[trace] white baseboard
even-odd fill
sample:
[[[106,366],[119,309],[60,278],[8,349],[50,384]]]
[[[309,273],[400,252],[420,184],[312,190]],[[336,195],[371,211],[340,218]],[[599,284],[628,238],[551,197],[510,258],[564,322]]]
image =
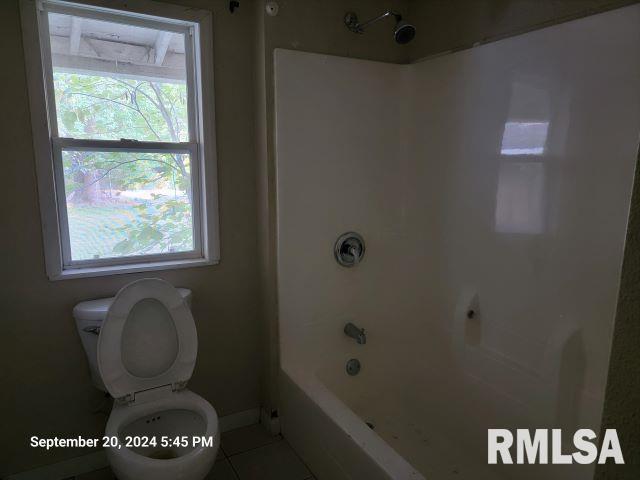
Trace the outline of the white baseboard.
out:
[[[99,450],[91,453],[60,462],[19,473],[7,476],[4,480],[62,480],[79,475],[108,467],[109,464],[104,450]],[[228,415],[219,418],[220,431],[223,433],[235,429],[255,424],[259,422],[260,418],[260,408],[255,408]]]
[[[260,409],[257,408],[247,410],[224,416],[219,418],[220,430],[222,433],[239,428],[259,423],[260,419]]]

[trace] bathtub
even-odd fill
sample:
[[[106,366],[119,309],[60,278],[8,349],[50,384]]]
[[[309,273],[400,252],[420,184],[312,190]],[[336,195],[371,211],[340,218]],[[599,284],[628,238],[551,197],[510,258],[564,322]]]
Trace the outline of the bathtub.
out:
[[[457,479],[491,480],[501,477],[501,472],[488,469],[484,455],[485,430],[480,415],[474,427],[471,418],[463,432],[451,428],[450,415],[464,415],[468,405],[454,397],[468,398],[469,393],[462,393],[455,385],[463,383],[449,378],[435,365],[430,368],[414,357],[420,348],[391,348],[393,355],[387,354],[374,329],[367,345],[357,345],[352,340],[332,334],[334,346],[330,356],[324,355],[309,342],[305,353],[295,354],[296,362],[289,362],[286,355],[280,370],[281,424],[283,434],[320,480],[352,480]],[[346,371],[346,361],[356,357],[362,364],[360,373],[352,377]],[[320,344],[326,344],[329,335],[316,334]],[[433,386],[439,386],[437,394],[433,394]],[[401,346],[400,342],[394,341],[394,347]],[[304,363],[305,358],[316,361]],[[448,392],[440,391],[444,385]],[[309,367],[313,362],[318,368]]]
[[[288,440],[318,478],[330,480],[367,479],[374,480],[407,479],[423,480],[425,477],[418,472],[361,418],[314,374],[309,375],[302,371],[293,369],[289,371],[283,368],[280,372],[280,390],[282,402],[282,431]]]
[[[484,480],[584,479],[593,477],[593,466],[518,465],[515,472],[511,465],[487,465],[487,428],[517,428],[522,425],[554,426],[552,416],[558,400],[554,393],[560,390],[559,378],[543,369],[539,372],[528,371],[520,365],[506,361],[482,344],[472,345],[457,341],[452,343],[437,340],[427,345],[421,343],[424,338],[401,331],[392,331],[373,322],[367,330],[367,343],[361,346],[343,334],[340,325],[309,319],[281,335],[289,347],[283,348],[279,382],[282,433],[309,466],[319,480],[406,480]],[[347,373],[346,364],[352,358],[360,360],[361,372],[352,376]],[[455,338],[464,338],[465,321],[454,321]],[[570,330],[555,343],[566,345],[573,336]],[[530,401],[526,404],[514,397],[514,391]],[[498,379],[512,387],[515,391],[504,389]],[[562,360],[549,353],[554,364]],[[288,336],[290,332],[296,338],[297,345]],[[550,395],[539,395],[540,391],[548,391]]]

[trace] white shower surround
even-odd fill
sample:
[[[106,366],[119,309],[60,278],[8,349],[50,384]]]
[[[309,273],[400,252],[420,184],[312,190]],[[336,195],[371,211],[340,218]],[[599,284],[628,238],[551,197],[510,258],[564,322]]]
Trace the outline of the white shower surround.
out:
[[[640,5],[635,5],[409,65],[395,65],[283,50],[275,53],[279,312],[282,430],[321,480],[430,478],[437,479],[587,479],[593,476],[593,466],[486,466],[486,428],[565,428],[568,443],[577,427],[599,430],[626,228],[640,129]],[[363,235],[368,249],[358,268],[344,269],[333,259],[332,246],[341,233],[352,230]],[[348,320],[367,330],[367,345],[360,346],[341,332]],[[343,366],[352,357],[362,361],[362,373],[349,378]],[[472,320],[465,317],[469,306],[477,312]]]

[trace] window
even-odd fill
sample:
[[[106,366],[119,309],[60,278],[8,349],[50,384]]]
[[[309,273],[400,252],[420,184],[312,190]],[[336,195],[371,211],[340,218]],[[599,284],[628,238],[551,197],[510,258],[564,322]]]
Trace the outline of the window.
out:
[[[21,4],[40,199],[48,276],[54,279],[217,263],[218,257],[217,217],[211,59],[200,51],[211,52],[211,18],[208,12],[154,3],[153,16],[147,15],[150,2],[127,1],[108,3],[122,5],[122,10],[89,5],[52,0],[23,0]]]

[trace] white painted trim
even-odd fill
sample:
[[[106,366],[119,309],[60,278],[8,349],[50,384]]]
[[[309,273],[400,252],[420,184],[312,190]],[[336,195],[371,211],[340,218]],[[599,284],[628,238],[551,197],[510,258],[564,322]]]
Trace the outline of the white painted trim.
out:
[[[217,264],[220,259],[218,182],[216,136],[215,122],[214,79],[213,59],[211,55],[201,52],[213,52],[213,22],[211,12],[204,11],[203,16],[196,22],[192,34],[199,38],[199,42],[194,42],[194,65],[200,65],[199,69],[195,72],[194,79],[196,86],[196,107],[199,113],[195,118],[201,121],[194,127],[198,129],[200,141],[199,157],[201,190],[207,194],[199,197],[205,201],[201,206],[201,214],[205,224],[209,226],[202,232],[204,256]]]
[[[51,280],[63,280],[67,279],[106,276],[118,274],[132,273],[136,273],[148,271],[169,270],[216,265],[220,261],[209,259],[200,259],[181,259],[170,261],[149,262],[126,265],[117,265],[97,267],[75,268],[71,268],[64,270],[57,276],[51,277]]]
[[[127,8],[121,9],[111,6],[110,8],[98,7],[93,6],[82,0],[75,2],[70,2],[54,0],[38,0],[43,6],[43,11],[68,15],[80,15],[84,18],[89,18],[97,20],[119,23],[172,32],[186,34],[189,27],[189,22],[179,18],[166,18],[134,12]],[[157,10],[155,3],[153,9]]]
[[[196,142],[183,142],[179,143],[163,142],[152,142],[132,140],[105,140],[81,139],[58,137],[52,139],[53,145],[62,149],[96,151],[120,151],[135,152],[158,153],[194,153],[197,147]]]
[[[112,267],[125,267],[131,265],[141,265],[141,266],[158,263],[173,262],[183,260],[206,260],[202,257],[202,253],[197,246],[194,249],[185,251],[143,255],[137,256],[131,256],[120,258],[105,258],[70,261],[65,265],[65,271],[69,270]]]
[[[115,11],[118,12],[134,14],[148,20],[157,20],[172,23],[179,27],[183,27],[188,23],[199,23],[207,20],[211,15],[211,11],[184,6],[170,4],[153,0],[78,0],[74,1],[58,0],[47,0],[49,4],[55,4],[57,8],[71,7],[78,8],[84,7],[90,9],[89,14],[98,9],[108,14]],[[179,29],[177,31],[183,31]]]
[[[223,433],[229,431],[259,423],[260,417],[260,409],[257,408],[247,410],[224,416],[219,418],[220,431]]]
[[[58,225],[58,218],[57,199],[55,190],[52,147],[50,140],[47,105],[45,94],[44,70],[39,37],[37,4],[36,0],[21,0],[20,4],[22,21],[23,41],[31,118],[41,220],[43,233],[43,242],[46,271],[50,278],[55,277],[62,269],[62,263],[61,240]]]
[[[109,463],[104,449],[103,449],[68,460],[7,476],[4,480],[64,480],[79,475],[109,467]],[[219,418],[219,424],[221,433],[255,424],[259,422],[260,408],[255,408],[228,415]]]
[[[23,29],[23,39],[27,72],[44,246],[46,272],[51,280],[217,264],[220,257],[217,170],[215,139],[213,78],[213,65],[210,53],[202,56],[201,51],[213,52],[212,13],[207,11],[142,0],[83,0],[79,3],[56,0],[20,0]],[[187,70],[190,140],[184,143],[84,140],[58,138],[52,80],[48,28],[48,23],[39,8],[72,14],[79,12],[85,16],[148,26],[184,34]],[[92,263],[71,261],[61,167],[61,150],[63,146],[95,150],[107,149],[113,151],[152,151],[173,153],[178,150],[191,153],[192,162],[192,178],[194,233],[194,251],[178,254],[161,254],[153,258],[131,257],[120,259],[104,259]]]

